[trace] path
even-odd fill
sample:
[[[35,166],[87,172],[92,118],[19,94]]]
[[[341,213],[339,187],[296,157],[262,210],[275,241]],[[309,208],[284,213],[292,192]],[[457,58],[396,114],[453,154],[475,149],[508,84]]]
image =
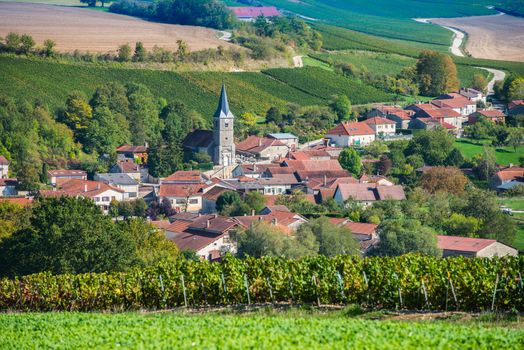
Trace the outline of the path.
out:
[[[218,39],[226,41],[231,41],[232,33],[227,31],[218,31],[219,34],[221,34],[218,38]]]
[[[506,73],[503,71],[495,69],[482,67],[476,67],[485,70],[492,74],[493,74],[493,76],[487,86],[488,95],[493,94],[494,94],[494,85],[496,81],[502,81],[505,79]]]
[[[303,67],[303,63],[302,56],[298,55],[296,56],[294,56],[293,59],[294,67],[298,68]]]

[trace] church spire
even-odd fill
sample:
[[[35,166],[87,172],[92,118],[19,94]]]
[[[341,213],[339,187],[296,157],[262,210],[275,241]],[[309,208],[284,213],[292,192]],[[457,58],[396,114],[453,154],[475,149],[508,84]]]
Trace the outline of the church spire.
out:
[[[214,115],[214,118],[233,118],[233,115],[230,110],[225,85],[223,82],[218,106],[216,111]]]

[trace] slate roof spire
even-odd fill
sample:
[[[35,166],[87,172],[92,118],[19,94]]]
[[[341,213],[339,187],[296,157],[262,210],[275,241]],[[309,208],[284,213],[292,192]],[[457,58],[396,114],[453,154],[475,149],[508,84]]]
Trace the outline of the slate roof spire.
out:
[[[214,115],[214,118],[234,118],[234,117],[229,108],[229,106],[226,89],[224,82],[222,85],[220,97],[218,106],[216,111]]]

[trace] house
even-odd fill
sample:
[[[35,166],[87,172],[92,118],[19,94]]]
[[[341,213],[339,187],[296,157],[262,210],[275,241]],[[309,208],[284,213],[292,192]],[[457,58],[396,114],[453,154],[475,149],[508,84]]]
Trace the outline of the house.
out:
[[[10,163],[9,162],[5,157],[0,155],[0,179],[3,179],[8,178],[9,166]]]
[[[414,111],[402,109],[400,106],[392,106],[384,105],[372,109],[367,115],[368,118],[375,117],[380,117],[388,119],[396,123],[396,129],[408,129],[410,120],[412,119],[415,113]]]
[[[277,139],[267,137],[249,136],[248,138],[236,144],[236,150],[238,154],[248,158],[254,158],[258,160],[266,160],[268,161],[285,157],[289,151],[289,146]]]
[[[486,96],[482,92],[475,89],[469,88],[462,88],[458,91],[460,95],[465,97],[469,100],[476,103],[479,102],[486,103]]]
[[[458,129],[454,126],[441,120],[432,118],[416,118],[411,120],[409,127],[411,129],[434,130],[441,127],[453,133],[457,133]]]
[[[32,198],[20,197],[1,197],[0,195],[0,203],[8,203],[18,205],[24,207],[30,206],[32,204],[33,200]]]
[[[337,159],[340,151],[335,155],[333,155],[333,152],[330,152],[326,149],[313,149],[309,150],[303,150],[299,151],[289,152],[288,158],[294,160],[324,160]]]
[[[132,159],[135,163],[140,164],[147,164],[147,159],[148,155],[147,151],[148,149],[147,145],[139,146],[125,144],[119,147],[118,147],[116,151],[119,156],[124,159]]]
[[[439,108],[448,108],[453,110],[461,115],[461,116],[466,117],[472,113],[476,112],[477,105],[476,101],[473,101],[468,98],[461,95],[457,93],[449,93],[442,95],[437,99],[430,101],[431,104],[436,106]]]
[[[381,186],[392,186],[395,184],[384,176],[376,175],[370,175],[364,174],[360,177],[359,182],[362,183],[373,183],[377,184]]]
[[[260,215],[267,215],[274,212],[290,212],[289,208],[287,206],[283,205],[279,205],[273,204],[275,205],[269,205],[265,207],[260,211]]]
[[[294,170],[295,171],[340,171],[344,170],[341,166],[337,159],[321,160],[295,160],[287,159],[282,161],[280,165]],[[277,171],[278,168],[270,168],[270,172]]]
[[[340,147],[346,147],[355,145],[358,146],[364,146],[368,145],[375,140],[375,132],[368,124],[361,122],[344,122],[327,132],[326,137],[333,144]]]
[[[468,124],[470,125],[475,124],[478,120],[483,119],[484,119],[491,122],[495,124],[504,124],[505,122],[505,115],[502,111],[493,109],[489,110],[478,110],[468,116]]]
[[[438,235],[438,248],[443,251],[443,257],[461,256],[485,258],[509,256],[517,256],[518,252],[517,249],[491,239],[473,238],[467,237]]]
[[[137,181],[132,178],[127,174],[123,173],[100,173],[95,175],[95,180],[99,181],[120,189],[124,191],[125,196],[123,197],[126,199],[134,199],[138,198],[139,194],[139,185]]]
[[[234,218],[239,222],[239,224],[243,227],[247,229],[253,224],[257,222],[262,221],[268,224],[273,225],[280,228],[286,233],[290,235],[298,229],[303,223],[307,222],[307,219],[299,214],[293,213],[288,210],[286,211],[271,211],[267,214],[263,215],[239,216]]]
[[[18,182],[16,178],[0,178],[0,197],[12,196],[16,196],[18,193],[16,189]]]
[[[140,165],[130,161],[117,161],[115,165],[114,165],[109,169],[110,173],[124,173],[128,175],[136,181],[140,183],[148,181],[149,175],[146,169],[141,168]]]
[[[338,185],[333,198],[339,203],[342,204],[349,199],[359,202],[367,206],[378,200],[402,200],[406,199],[403,187],[399,185],[387,186],[382,186],[372,183],[343,183]]]
[[[338,226],[344,227],[350,230],[355,238],[359,241],[363,253],[367,252],[371,248],[379,243],[379,237],[377,231],[378,225],[369,223],[354,222],[348,219],[342,218],[330,218],[329,221]]]
[[[278,195],[287,193],[292,191],[292,190],[301,184],[293,174],[281,174],[268,178],[260,178],[256,181],[262,186],[264,195]]]
[[[244,176],[252,178],[257,178],[261,177],[264,172],[268,167],[270,165],[277,166],[279,165],[269,164],[246,163],[237,165],[232,172],[232,177],[237,177]]]
[[[80,170],[48,170],[47,175],[49,183],[54,187],[59,186],[64,182],[73,179],[87,180],[87,172]]]
[[[125,194],[124,190],[114,187],[103,182],[78,179],[70,179],[70,180],[63,182],[54,190],[40,190],[39,195],[46,197],[56,197],[65,196],[89,198],[106,213],[109,209],[110,205],[113,200],[119,202],[125,200]]]
[[[510,102],[507,107],[507,115],[512,116],[520,115],[524,115],[524,99],[522,100],[515,100]]]
[[[521,167],[510,166],[499,171],[491,178],[490,183],[490,187],[499,191],[504,191],[516,186],[520,185],[524,186],[524,168]]]
[[[273,139],[278,140],[288,146],[290,150],[294,150],[298,148],[299,142],[298,137],[290,133],[272,133],[267,135],[267,137]]]
[[[261,16],[266,17],[277,17],[281,16],[280,12],[278,11],[276,7],[271,6],[267,7],[259,6],[261,7],[251,7],[245,6],[247,7],[228,7],[229,11],[230,9],[239,21],[252,21]]]
[[[468,114],[464,116],[452,108],[444,107],[440,107],[434,104],[435,100],[428,104],[416,104],[406,107],[407,110],[411,110],[415,112],[415,118],[430,118],[431,120],[435,120],[446,128],[445,124],[451,125],[455,128],[458,129],[462,128],[462,122],[466,119],[465,117],[471,113],[475,112],[475,110]],[[416,120],[412,120],[410,124],[410,129],[412,124]]]
[[[371,117],[363,121],[374,130],[376,138],[383,138],[389,136],[394,136],[396,132],[396,123],[393,121],[385,118],[379,117]]]
[[[218,186],[214,186],[206,191],[202,196],[202,208],[201,212],[204,214],[212,214],[217,212],[216,205],[218,198],[222,194],[232,190],[222,187]]]
[[[161,184],[159,189],[158,196],[160,201],[166,199],[170,201],[172,205],[172,208],[179,212],[191,212],[198,213],[202,208],[202,198],[205,188],[209,186],[205,184]]]
[[[162,184],[199,184],[210,183],[210,178],[202,172],[190,170],[191,171],[177,171],[167,177],[161,179],[160,182]]]

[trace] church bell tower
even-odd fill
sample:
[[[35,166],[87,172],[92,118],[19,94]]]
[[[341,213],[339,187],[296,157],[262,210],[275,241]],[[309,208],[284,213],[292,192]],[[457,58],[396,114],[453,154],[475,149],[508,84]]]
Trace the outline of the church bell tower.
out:
[[[235,160],[234,128],[234,115],[230,112],[225,85],[223,83],[219,103],[213,118],[213,130],[214,146],[213,161],[216,165],[229,166],[234,164]]]

